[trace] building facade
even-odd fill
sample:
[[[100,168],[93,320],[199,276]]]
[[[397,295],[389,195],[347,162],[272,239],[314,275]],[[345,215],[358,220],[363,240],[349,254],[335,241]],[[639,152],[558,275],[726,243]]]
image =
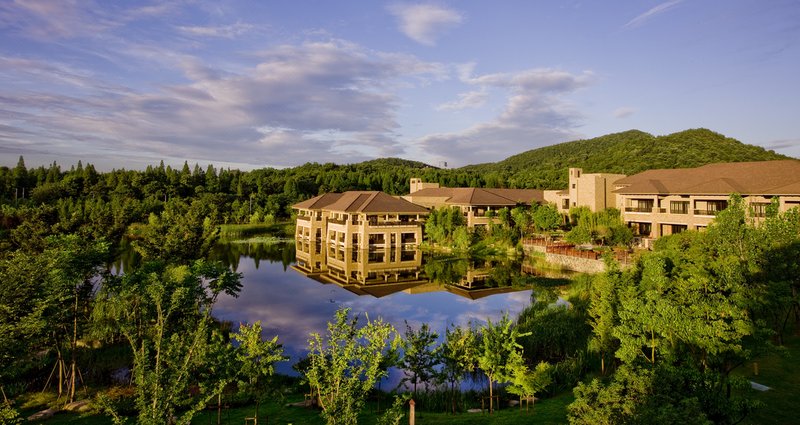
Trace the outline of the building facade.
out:
[[[615,191],[617,208],[621,210],[623,219],[643,241],[645,245],[658,237],[688,230],[704,229],[711,223],[716,215],[727,207],[731,194],[740,194],[748,206],[750,216],[756,220],[764,217],[768,206],[777,199],[779,210],[783,211],[800,206],[800,161],[794,160],[710,164],[701,167],[686,169],[664,169],[650,170],[617,180]]]
[[[435,183],[424,183],[419,179],[411,179],[410,185],[411,193],[402,197],[410,202],[428,208],[455,207],[460,209],[465,216],[468,227],[487,226],[496,212],[503,208],[513,208],[519,206],[530,206],[534,203],[540,203],[544,202],[543,191],[531,189],[461,188],[454,188],[440,187]]]
[[[568,188],[564,190],[547,190],[543,193],[544,201],[556,205],[562,214],[567,214],[570,208],[584,206],[595,212],[608,208],[616,207],[615,181],[627,177],[623,174],[601,173],[583,173],[582,168],[570,168]]]
[[[296,204],[292,207],[297,213],[295,237],[300,240],[312,240],[320,241],[325,245],[347,248],[387,248],[406,245],[419,245],[422,241],[422,224],[429,211],[425,208],[378,191],[351,191],[342,193],[327,193]]]

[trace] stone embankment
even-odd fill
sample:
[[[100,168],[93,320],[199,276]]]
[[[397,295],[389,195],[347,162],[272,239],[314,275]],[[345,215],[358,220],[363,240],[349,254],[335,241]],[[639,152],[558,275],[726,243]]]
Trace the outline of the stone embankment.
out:
[[[600,273],[605,271],[606,267],[602,252],[577,248],[573,245],[559,242],[553,242],[542,238],[540,239],[527,239],[523,240],[523,248],[526,254],[533,252],[538,252],[544,254],[544,258],[546,262],[559,265],[566,269],[584,273]],[[614,257],[619,264],[621,268],[629,267],[632,262],[631,253],[627,251],[620,252],[614,251],[613,253]]]

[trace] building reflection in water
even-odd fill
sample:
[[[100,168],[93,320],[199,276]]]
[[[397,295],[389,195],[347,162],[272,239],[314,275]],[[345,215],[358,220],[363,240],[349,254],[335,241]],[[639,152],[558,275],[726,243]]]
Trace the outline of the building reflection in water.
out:
[[[326,245],[318,239],[298,237],[296,241],[296,264],[291,267],[298,272],[323,284],[335,284],[357,295],[369,295],[378,298],[402,291],[409,294],[444,291],[471,299],[476,299],[495,294],[531,289],[531,281],[524,276],[533,276],[554,279],[556,284],[569,276],[557,271],[545,272],[524,266],[518,261],[504,259],[494,260],[455,258],[434,258],[425,254],[416,246],[400,245],[383,248],[363,249],[332,244]]]

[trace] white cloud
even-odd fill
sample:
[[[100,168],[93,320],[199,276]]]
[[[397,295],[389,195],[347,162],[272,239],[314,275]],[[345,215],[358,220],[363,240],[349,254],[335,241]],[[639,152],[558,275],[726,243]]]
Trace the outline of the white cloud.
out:
[[[684,1],[685,0],[669,0],[654,7],[639,15],[632,19],[623,26],[629,28],[634,28],[642,25],[651,19],[671,9]]]
[[[133,21],[141,19],[160,18],[172,12],[181,6],[180,2],[167,2],[139,7],[125,7],[129,4],[99,4],[92,0],[20,0],[0,2],[0,27],[11,28],[16,33],[29,38],[46,41],[84,37],[97,37],[112,29],[121,27]]]
[[[431,46],[436,44],[436,39],[444,31],[459,24],[463,21],[463,16],[457,11],[443,7],[434,5],[418,4],[396,4],[389,7],[389,11],[398,18],[400,31],[410,38],[422,44]]]
[[[582,116],[565,97],[590,83],[594,78],[591,72],[576,74],[554,69],[531,69],[515,73],[503,73],[489,74],[475,77],[465,74],[462,79],[467,84],[480,86],[483,90],[496,89],[507,90],[509,94],[504,108],[495,118],[457,132],[436,134],[423,137],[416,141],[419,150],[436,156],[458,166],[500,160],[522,151],[579,137],[577,132]]]
[[[255,27],[254,25],[238,22],[234,24],[222,26],[179,26],[178,29],[187,34],[196,36],[232,39],[252,31]]]
[[[471,108],[476,108],[484,105],[488,97],[488,94],[486,90],[480,90],[476,91],[472,91],[460,94],[458,99],[454,101],[441,104],[436,107],[437,110],[444,111],[456,111]]]
[[[616,118],[621,119],[626,118],[632,115],[636,112],[636,109],[631,107],[627,107],[623,106],[618,108],[613,111],[612,115]]]
[[[13,145],[38,149],[56,156],[67,153],[98,157],[129,153],[151,163],[163,158],[197,158],[217,161],[242,162],[242,158],[255,165],[285,166],[310,161],[347,163],[382,156],[397,156],[403,148],[395,139],[397,99],[392,82],[440,76],[443,66],[424,63],[410,56],[401,61],[388,60],[386,55],[370,51],[350,43],[331,41],[279,46],[257,53],[257,65],[231,73],[203,64],[198,58],[164,49],[136,50],[128,52],[183,72],[190,82],[165,85],[146,92],[136,91],[106,83],[100,77],[51,62],[39,62],[0,57],[0,76],[13,83],[0,97],[0,138],[16,139]],[[37,82],[48,81],[47,89]]]

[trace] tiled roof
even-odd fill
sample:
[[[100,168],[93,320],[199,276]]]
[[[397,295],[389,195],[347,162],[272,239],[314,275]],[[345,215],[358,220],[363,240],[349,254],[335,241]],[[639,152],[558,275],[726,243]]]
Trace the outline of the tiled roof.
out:
[[[800,195],[800,161],[796,160],[769,161],[711,164],[696,168],[686,169],[664,169],[650,170],[618,180],[614,184],[624,186],[614,192],[620,194],[702,194],[706,195],[738,193],[744,195]]]
[[[326,193],[292,205],[292,208],[299,209],[321,209],[337,201],[342,195],[342,193]]]
[[[543,191],[531,189],[499,189],[477,188],[426,188],[415,192],[410,195],[413,199],[428,198],[446,198],[445,204],[458,205],[502,206],[514,206],[520,204],[530,204],[532,201],[543,202]]]
[[[339,194],[339,198],[334,202],[320,208],[325,210],[341,212],[388,213],[425,213],[429,211],[425,208],[417,205],[400,198],[393,197],[383,192],[375,191],[350,191]]]

